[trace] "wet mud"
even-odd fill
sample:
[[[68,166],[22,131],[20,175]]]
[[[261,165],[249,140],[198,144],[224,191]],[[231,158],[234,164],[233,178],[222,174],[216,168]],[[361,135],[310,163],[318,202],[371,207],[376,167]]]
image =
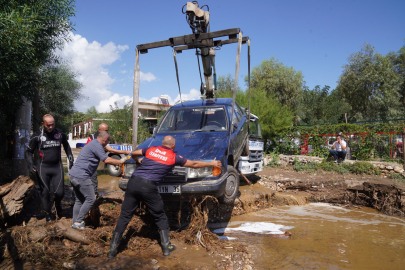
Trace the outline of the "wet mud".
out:
[[[39,198],[34,194],[21,215],[8,220],[0,234],[0,269],[68,269],[74,267],[78,269],[250,269],[257,269],[247,244],[221,240],[210,229],[221,227],[227,227],[232,217],[239,216],[260,211],[267,208],[281,206],[304,205],[310,202],[323,202],[341,205],[347,207],[368,206],[388,215],[404,217],[405,207],[405,186],[385,178],[357,176],[345,176],[330,174],[313,175],[295,172],[287,169],[277,169],[267,168],[256,176],[249,177],[250,185],[241,178],[240,193],[233,206],[219,205],[216,199],[211,197],[178,198],[164,202],[171,228],[170,234],[172,242],[178,247],[169,257],[163,257],[159,244],[159,234],[152,217],[142,204],[137,210],[125,233],[116,258],[109,260],[106,256],[112,234],[119,216],[124,193],[112,187],[117,178],[106,179],[106,186],[101,180],[100,189],[102,196],[97,201],[87,218],[86,223],[90,228],[81,232],[88,242],[71,241],[57,229],[59,223],[70,224],[72,208],[67,204],[72,190],[67,186],[63,206],[64,210],[62,219],[46,224],[44,217],[40,213]],[[289,241],[291,234],[287,233],[282,240]],[[35,236],[40,231],[45,231],[41,237]]]

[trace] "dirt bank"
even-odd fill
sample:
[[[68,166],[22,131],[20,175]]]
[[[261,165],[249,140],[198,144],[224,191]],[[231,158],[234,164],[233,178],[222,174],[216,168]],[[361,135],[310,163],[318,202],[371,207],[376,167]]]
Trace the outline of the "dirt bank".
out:
[[[100,199],[86,221],[91,228],[82,232],[87,241],[77,242],[67,238],[58,228],[58,224],[63,221],[70,225],[72,208],[66,204],[71,191],[67,186],[64,202],[64,216],[62,220],[46,224],[39,211],[39,197],[34,195],[22,214],[7,222],[7,227],[2,229],[0,237],[0,269],[12,269],[21,267],[25,269],[52,268],[60,269],[74,266],[79,269],[255,269],[250,253],[244,245],[220,240],[206,228],[206,224],[211,227],[225,227],[232,216],[240,215],[279,205],[300,205],[310,202],[324,202],[338,204],[348,207],[369,206],[389,215],[404,216],[405,208],[405,183],[378,176],[350,175],[341,175],[334,173],[323,173],[311,174],[293,171],[291,167],[284,168],[267,168],[256,176],[248,177],[255,184],[249,185],[241,179],[240,193],[233,207],[220,205],[212,198],[196,198],[190,204],[188,200],[168,201],[164,204],[170,221],[172,242],[177,245],[177,250],[168,257],[162,256],[158,241],[159,237],[157,229],[151,216],[142,206],[131,221],[128,227],[116,258],[108,260],[106,256],[111,236],[119,215],[123,196],[123,192],[113,192]],[[46,231],[42,238],[35,238],[39,231]],[[199,237],[198,231],[202,231]]]

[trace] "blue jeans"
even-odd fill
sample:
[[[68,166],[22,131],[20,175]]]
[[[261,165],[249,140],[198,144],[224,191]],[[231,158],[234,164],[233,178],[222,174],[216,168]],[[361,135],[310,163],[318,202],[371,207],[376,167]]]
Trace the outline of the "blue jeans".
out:
[[[95,202],[96,200],[94,189],[94,187],[92,183],[91,178],[83,179],[78,178],[71,176],[69,176],[71,184],[72,184],[76,197],[75,203],[73,209],[73,218],[72,223],[79,222],[83,221],[85,217]]]
[[[345,160],[346,154],[347,152],[345,150],[339,151],[333,150],[335,149],[329,149],[330,153],[334,158],[336,160],[340,158],[343,162]]]

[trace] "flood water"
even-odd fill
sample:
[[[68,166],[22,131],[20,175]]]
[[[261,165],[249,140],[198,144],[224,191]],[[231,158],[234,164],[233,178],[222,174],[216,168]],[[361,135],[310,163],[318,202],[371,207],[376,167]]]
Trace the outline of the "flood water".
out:
[[[237,227],[247,222],[269,222],[286,226],[295,227],[287,230],[293,234],[290,239],[281,239],[265,236],[252,236],[232,235],[237,241],[247,244],[258,269],[405,269],[405,219],[383,215],[370,208],[350,209],[318,203],[301,206],[295,206],[272,208],[249,214],[232,218],[227,227]]]
[[[360,209],[354,208],[348,209],[321,203],[314,203],[301,206],[291,206],[275,207],[244,215],[231,218],[226,227],[231,228],[237,228],[246,223],[256,224],[273,223],[287,227],[292,236],[288,240],[261,235],[240,235],[233,233],[228,235],[236,238],[234,241],[246,244],[257,269],[405,269],[405,219],[383,215],[372,209],[364,207]],[[209,259],[203,248],[197,251],[192,247],[176,243],[181,245],[176,252],[178,258],[196,258]],[[118,177],[112,177],[108,175],[98,175],[100,192],[118,191]],[[199,260],[191,259],[195,266],[199,265]],[[212,228],[219,228],[220,224],[213,224]],[[175,264],[167,262],[167,266]]]

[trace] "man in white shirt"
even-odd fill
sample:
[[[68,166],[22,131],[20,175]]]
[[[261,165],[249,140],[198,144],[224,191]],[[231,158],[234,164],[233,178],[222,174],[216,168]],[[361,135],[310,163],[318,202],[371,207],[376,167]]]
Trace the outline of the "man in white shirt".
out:
[[[345,141],[341,138],[341,135],[337,135],[337,139],[330,149],[330,153],[338,163],[340,163],[344,161],[346,156],[346,151],[347,145]]]

